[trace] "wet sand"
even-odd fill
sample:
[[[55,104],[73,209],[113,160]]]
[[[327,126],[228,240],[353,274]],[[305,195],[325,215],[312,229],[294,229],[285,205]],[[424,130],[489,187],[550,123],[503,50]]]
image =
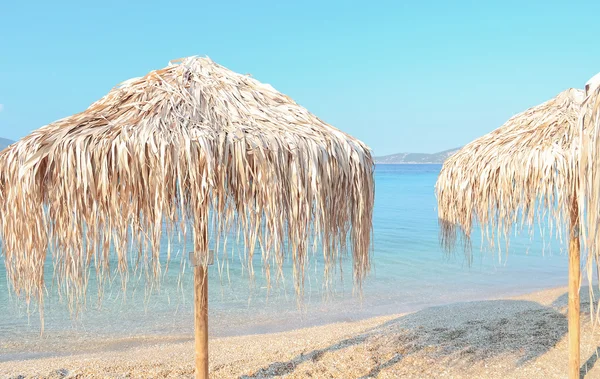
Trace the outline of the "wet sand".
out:
[[[356,322],[338,323],[278,333],[218,338],[210,339],[210,378],[420,378],[427,377],[464,378],[567,378],[567,288],[556,288],[513,298],[461,303],[429,308],[414,313],[373,318]],[[26,359],[0,359],[0,378],[193,378],[193,339],[177,336],[110,341],[99,351],[81,346],[80,352],[63,356]],[[600,378],[600,363],[596,362],[600,349],[600,330],[593,331],[590,321],[587,289],[582,289],[582,335],[581,354],[582,370],[588,378]]]

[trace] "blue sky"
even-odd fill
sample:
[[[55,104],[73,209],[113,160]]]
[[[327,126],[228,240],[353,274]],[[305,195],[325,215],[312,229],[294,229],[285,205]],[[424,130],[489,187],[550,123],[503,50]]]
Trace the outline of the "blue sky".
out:
[[[248,73],[287,94],[326,121],[366,142],[379,155],[400,152],[434,152],[459,146],[498,127],[512,115],[548,99],[568,87],[580,87],[600,69],[600,40],[594,16],[600,13],[600,2],[530,1],[413,1],[367,2],[337,1],[210,1],[144,2],[107,0],[83,6],[81,1],[5,1],[0,6],[0,137],[17,139],[53,120],[81,111],[123,80],[166,66],[169,60],[190,55],[204,55],[237,72]]]

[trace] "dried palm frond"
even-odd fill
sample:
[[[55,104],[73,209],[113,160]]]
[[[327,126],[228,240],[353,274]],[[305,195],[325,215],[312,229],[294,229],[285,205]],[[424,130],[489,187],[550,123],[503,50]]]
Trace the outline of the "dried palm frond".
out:
[[[481,226],[487,240],[492,246],[497,238],[497,229],[506,239],[515,224],[532,226],[536,219],[548,219],[551,226],[556,226],[558,231],[568,225],[572,201],[576,196],[578,172],[578,162],[575,158],[580,141],[578,119],[584,95],[583,91],[576,89],[568,89],[549,101],[514,116],[499,128],[471,142],[445,161],[437,182],[436,187],[442,244],[449,250],[454,246],[458,236],[462,237],[469,253],[470,237],[475,222]]]
[[[352,252],[354,281],[359,286],[370,268],[370,245],[374,196],[373,163],[370,151],[363,143],[320,120],[288,97],[250,77],[235,73],[205,58],[190,57],[146,75],[123,82],[84,111],[42,127],[0,153],[0,233],[8,277],[16,293],[27,299],[43,300],[45,256],[51,252],[60,291],[74,304],[85,295],[88,272],[94,268],[102,279],[111,270],[109,259],[112,245],[116,253],[118,271],[126,277],[132,261],[137,262],[151,281],[158,278],[163,266],[159,254],[163,227],[171,237],[177,227],[185,230],[190,224],[193,234],[193,247],[199,258],[205,257],[210,241],[225,236],[229,230],[241,230],[250,272],[256,245],[260,247],[263,265],[269,278],[271,267],[275,267],[279,276],[284,258],[291,257],[296,291],[302,292],[307,253],[313,242],[322,245],[326,277],[346,251]],[[128,241],[134,240],[140,251],[130,251]]]
[[[595,263],[597,276],[600,277],[600,269],[598,264],[600,260],[600,216],[598,211],[600,204],[600,141],[599,137],[600,129],[600,74],[596,74],[586,85],[586,96],[579,121],[579,129],[584,132],[578,158],[580,163],[579,182],[579,216],[582,221],[583,246],[587,252],[586,269],[590,286],[590,304],[594,303],[594,294],[592,290],[593,273]],[[593,316],[596,320],[600,320],[600,307],[595,307]]]

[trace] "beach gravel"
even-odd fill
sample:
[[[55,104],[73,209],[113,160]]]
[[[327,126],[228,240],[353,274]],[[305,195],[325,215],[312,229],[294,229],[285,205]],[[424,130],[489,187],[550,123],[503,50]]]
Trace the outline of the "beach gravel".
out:
[[[338,323],[272,334],[251,335],[210,339],[210,364],[211,378],[424,378],[567,378],[567,349],[566,288],[556,288],[518,297],[485,301],[468,302],[428,308],[414,313],[381,317],[354,322]],[[87,350],[71,355],[0,362],[0,378],[193,378],[193,340],[170,336],[163,338],[140,338],[135,341],[110,342],[113,348],[100,351]],[[582,290],[583,317],[581,353],[582,371],[586,378],[600,378],[600,364],[596,365],[599,332],[593,330],[589,320],[587,293]]]

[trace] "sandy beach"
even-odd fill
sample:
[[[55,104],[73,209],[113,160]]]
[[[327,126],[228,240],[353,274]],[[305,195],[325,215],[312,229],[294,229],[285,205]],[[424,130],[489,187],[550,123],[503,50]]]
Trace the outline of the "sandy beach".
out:
[[[410,314],[380,317],[356,322],[338,323],[273,334],[251,335],[210,339],[211,378],[266,378],[275,377],[298,378],[410,378],[437,377],[462,378],[567,378],[567,349],[566,288],[557,288],[512,298],[460,303],[429,308]],[[0,377],[19,378],[178,378],[193,377],[193,339],[177,337],[107,342],[100,352],[82,348],[80,354],[0,362]],[[582,370],[586,378],[600,378],[600,364],[596,364],[599,332],[591,329],[587,290],[582,288]]]

